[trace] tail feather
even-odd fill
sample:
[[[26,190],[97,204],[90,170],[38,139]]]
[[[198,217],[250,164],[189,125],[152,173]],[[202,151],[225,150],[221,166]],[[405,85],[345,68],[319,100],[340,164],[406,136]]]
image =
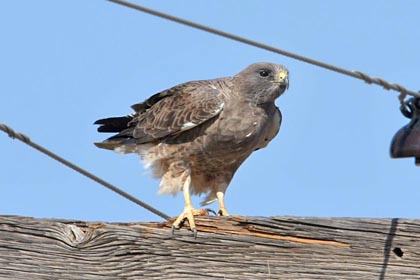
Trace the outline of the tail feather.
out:
[[[122,153],[132,153],[137,152],[136,144],[134,139],[120,138],[112,139],[108,138],[110,139],[107,139],[102,142],[94,142],[94,145],[99,148],[117,151],[117,152]]]
[[[119,142],[111,142],[105,141],[103,142],[94,142],[94,144],[96,147],[104,149],[113,150],[119,146]]]
[[[98,142],[94,143],[97,147],[105,149],[114,150],[119,147],[136,143],[132,137],[132,133],[135,127],[130,127],[130,122],[134,119],[134,115],[127,115],[129,116],[118,117],[114,117],[97,120],[94,124],[101,125],[97,128],[99,132],[112,133],[118,133],[110,137],[102,142]]]

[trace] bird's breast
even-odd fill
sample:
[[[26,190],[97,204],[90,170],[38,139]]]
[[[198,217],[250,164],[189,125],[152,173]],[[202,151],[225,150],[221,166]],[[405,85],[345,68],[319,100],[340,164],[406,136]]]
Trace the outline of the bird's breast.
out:
[[[277,134],[280,124],[281,116],[275,106],[273,110],[269,111],[260,109],[248,108],[248,110],[223,110],[214,122],[206,128],[194,143],[197,149],[188,149],[193,153],[195,160],[193,165],[193,169],[205,171],[206,173],[219,172],[222,170],[236,170],[249,155],[257,149],[265,147],[272,138]]]

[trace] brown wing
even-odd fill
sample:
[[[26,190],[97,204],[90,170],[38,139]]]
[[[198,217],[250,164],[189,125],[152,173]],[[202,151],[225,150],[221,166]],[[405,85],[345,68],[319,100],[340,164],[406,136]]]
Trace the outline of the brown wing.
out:
[[[132,132],[132,136],[138,144],[144,143],[179,133],[197,126],[218,115],[223,108],[223,100],[219,97],[222,93],[212,83],[212,81],[195,81],[182,84],[162,92],[154,95],[144,102],[131,106],[137,111],[138,115],[130,122],[130,126],[135,126]]]

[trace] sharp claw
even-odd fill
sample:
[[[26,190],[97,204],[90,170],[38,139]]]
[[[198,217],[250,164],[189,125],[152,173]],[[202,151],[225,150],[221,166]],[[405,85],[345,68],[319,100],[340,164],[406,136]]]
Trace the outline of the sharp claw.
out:
[[[184,225],[186,218],[185,218],[182,220],[181,221],[177,227],[175,228],[178,229],[179,229],[184,226]]]
[[[225,216],[223,217],[229,216],[229,215],[226,210],[223,210],[221,209],[217,212],[218,216]]]
[[[224,211],[222,210],[220,210],[217,212],[218,216],[226,216]]]
[[[205,209],[209,215],[209,213],[211,213],[216,216],[217,214],[214,210],[209,208],[205,208]]]
[[[181,228],[184,224],[187,219],[190,229],[193,232],[194,238],[197,238],[197,233],[198,233],[195,225],[194,216],[198,216],[202,215],[203,216],[207,216],[209,212],[210,212],[216,215],[216,214],[213,210],[209,209],[201,209],[197,210],[189,206],[184,209],[183,213],[180,214],[177,219],[173,222],[172,227],[172,235],[174,234],[175,230],[177,230]]]

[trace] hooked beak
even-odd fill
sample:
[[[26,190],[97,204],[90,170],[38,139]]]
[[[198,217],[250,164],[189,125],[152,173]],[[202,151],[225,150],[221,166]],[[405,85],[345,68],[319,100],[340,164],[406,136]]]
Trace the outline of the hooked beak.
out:
[[[289,85],[288,71],[280,71],[276,77],[275,78],[274,83],[277,84],[278,84],[286,89],[288,89]]]

